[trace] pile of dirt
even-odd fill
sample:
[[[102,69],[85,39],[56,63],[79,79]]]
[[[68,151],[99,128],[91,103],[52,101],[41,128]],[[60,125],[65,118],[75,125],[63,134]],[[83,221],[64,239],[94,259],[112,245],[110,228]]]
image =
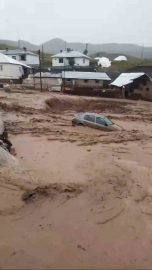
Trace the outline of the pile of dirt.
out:
[[[50,184],[46,186],[43,186],[35,188],[36,189],[26,191],[22,196],[22,200],[26,202],[32,202],[36,200],[37,199],[45,197],[53,198],[61,194],[65,194],[66,198],[66,199],[70,199],[82,193],[84,189],[84,186],[79,184],[72,183],[66,184],[57,183],[53,184]]]
[[[125,113],[129,111],[129,110],[127,107],[127,103],[125,102],[120,102],[108,100],[93,99],[89,99],[82,97],[73,97],[69,96],[65,97],[61,96],[56,97],[56,95],[45,101],[46,103],[52,111],[60,112],[65,111],[69,111],[73,110],[77,112],[89,111],[96,112],[106,112],[106,111],[110,112],[121,113]]]

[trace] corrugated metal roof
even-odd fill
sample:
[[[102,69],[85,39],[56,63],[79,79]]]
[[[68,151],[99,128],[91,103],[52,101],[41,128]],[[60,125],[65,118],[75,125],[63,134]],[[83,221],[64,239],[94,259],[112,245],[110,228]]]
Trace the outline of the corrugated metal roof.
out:
[[[81,53],[77,51],[71,51],[67,52],[69,51],[65,51],[63,52],[62,52],[58,54],[52,56],[52,58],[85,58],[90,59],[90,57],[88,57],[88,56]]]
[[[1,53],[0,54],[0,64],[9,64],[7,63],[17,65],[24,66],[28,68],[32,68],[31,67],[24,64],[18,61],[17,61],[14,59],[8,56]]]
[[[118,87],[121,87],[126,85],[132,83],[133,81],[134,80],[146,74],[144,73],[122,73],[115,81],[110,84]]]
[[[71,79],[81,79],[96,80],[111,80],[107,74],[106,73],[92,72],[84,72],[68,71],[66,72],[62,72],[62,78]]]
[[[17,55],[26,54],[33,55],[37,56],[38,55],[32,52],[28,51],[26,51],[21,49],[18,49],[14,50],[6,50],[2,52],[6,55]]]

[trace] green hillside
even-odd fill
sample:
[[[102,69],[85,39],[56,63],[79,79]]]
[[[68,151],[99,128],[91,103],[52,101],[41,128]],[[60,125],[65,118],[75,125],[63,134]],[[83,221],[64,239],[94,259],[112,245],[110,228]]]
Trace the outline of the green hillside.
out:
[[[12,47],[5,44],[0,44],[0,50],[6,50],[6,48],[13,49],[11,50],[16,49],[18,49],[16,47]]]
[[[113,61],[110,67],[108,68],[103,68],[101,67],[97,69],[102,72],[111,71],[116,71],[114,70],[121,71],[125,71],[125,70],[133,68],[133,67],[142,65],[143,66],[151,66],[152,68],[152,61],[147,61],[143,60],[145,61],[137,60],[139,61],[120,61],[122,62]]]
[[[99,52],[91,55],[90,56],[91,58],[100,57],[105,57],[109,59],[111,61],[112,61],[117,57],[121,55],[117,53],[109,53],[103,52]],[[126,56],[129,61],[138,61],[139,59],[135,57],[125,54],[122,55]]]
[[[111,67],[107,68],[98,68],[98,71],[104,72],[108,71],[112,71],[116,70],[119,71],[123,71],[131,68],[137,66],[141,65],[146,66],[151,66],[152,68],[152,61],[141,60],[137,58],[130,56],[126,55],[127,59],[129,59],[129,61],[123,61],[121,62],[113,61]],[[42,65],[43,68],[50,68],[52,64],[52,60],[51,55],[52,54],[44,53],[42,59],[42,53],[41,56],[42,62],[44,62]],[[110,54],[101,52],[97,54],[94,54],[90,57],[98,57],[96,56],[101,57],[101,56],[109,58],[112,61],[116,56],[117,58],[118,54]],[[6,48],[12,49],[19,49],[16,47],[9,46],[5,44],[0,44],[0,50],[6,50]],[[97,61],[92,58],[91,61],[91,65],[93,65],[97,64]],[[32,51],[37,54],[39,52],[37,51]]]

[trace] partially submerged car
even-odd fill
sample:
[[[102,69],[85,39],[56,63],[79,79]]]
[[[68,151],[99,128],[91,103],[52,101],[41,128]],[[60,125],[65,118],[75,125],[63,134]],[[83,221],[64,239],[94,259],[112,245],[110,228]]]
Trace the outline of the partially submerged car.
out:
[[[85,112],[87,113],[79,113],[75,114],[73,119],[72,122],[73,127],[75,125],[87,126],[96,129],[100,129],[104,131],[116,131],[121,130],[123,129],[119,126],[115,124],[110,120],[106,117],[105,116],[93,113]]]

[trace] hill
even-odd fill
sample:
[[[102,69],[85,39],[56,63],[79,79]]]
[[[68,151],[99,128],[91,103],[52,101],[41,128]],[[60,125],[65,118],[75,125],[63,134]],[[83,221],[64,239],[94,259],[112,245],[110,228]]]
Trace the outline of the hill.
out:
[[[67,42],[61,39],[57,38],[56,38],[49,41],[43,43],[39,45],[35,45],[29,42],[22,40],[18,41],[4,40],[0,40],[0,44],[5,44],[8,46],[14,47],[18,47],[19,46],[21,48],[25,47],[29,50],[34,51],[36,51],[42,48],[42,44],[43,45],[45,54],[46,53],[53,54],[55,54],[68,47],[72,49],[79,50],[77,51],[83,52],[86,46],[86,44],[85,43],[75,42]],[[116,43],[100,44],[93,44],[89,43],[88,47],[89,55],[97,54],[99,52],[104,52],[110,54],[114,54],[119,55],[121,54],[135,58],[141,58],[142,46],[137,45],[133,44],[120,44]],[[143,57],[146,58],[152,58],[152,47],[145,47],[144,50]]]
[[[121,54],[113,53],[114,54],[110,53],[112,54],[104,52],[103,52],[100,52],[90,55],[91,58],[100,57],[104,57],[109,58],[110,61],[112,61]],[[139,59],[140,58],[129,56],[131,55],[122,54],[125,56],[126,56],[129,61],[138,61]]]
[[[4,44],[0,44],[0,50],[6,50],[6,49],[8,46],[9,45]],[[16,47],[9,46],[10,47],[9,48],[13,50],[14,49],[16,49]]]
[[[29,42],[21,40],[19,41],[4,40],[0,40],[0,44],[4,44],[8,46],[7,47],[11,48],[12,47],[17,48],[21,48],[25,47],[29,50],[31,51],[35,51],[39,50],[40,46],[39,46],[32,44]]]

